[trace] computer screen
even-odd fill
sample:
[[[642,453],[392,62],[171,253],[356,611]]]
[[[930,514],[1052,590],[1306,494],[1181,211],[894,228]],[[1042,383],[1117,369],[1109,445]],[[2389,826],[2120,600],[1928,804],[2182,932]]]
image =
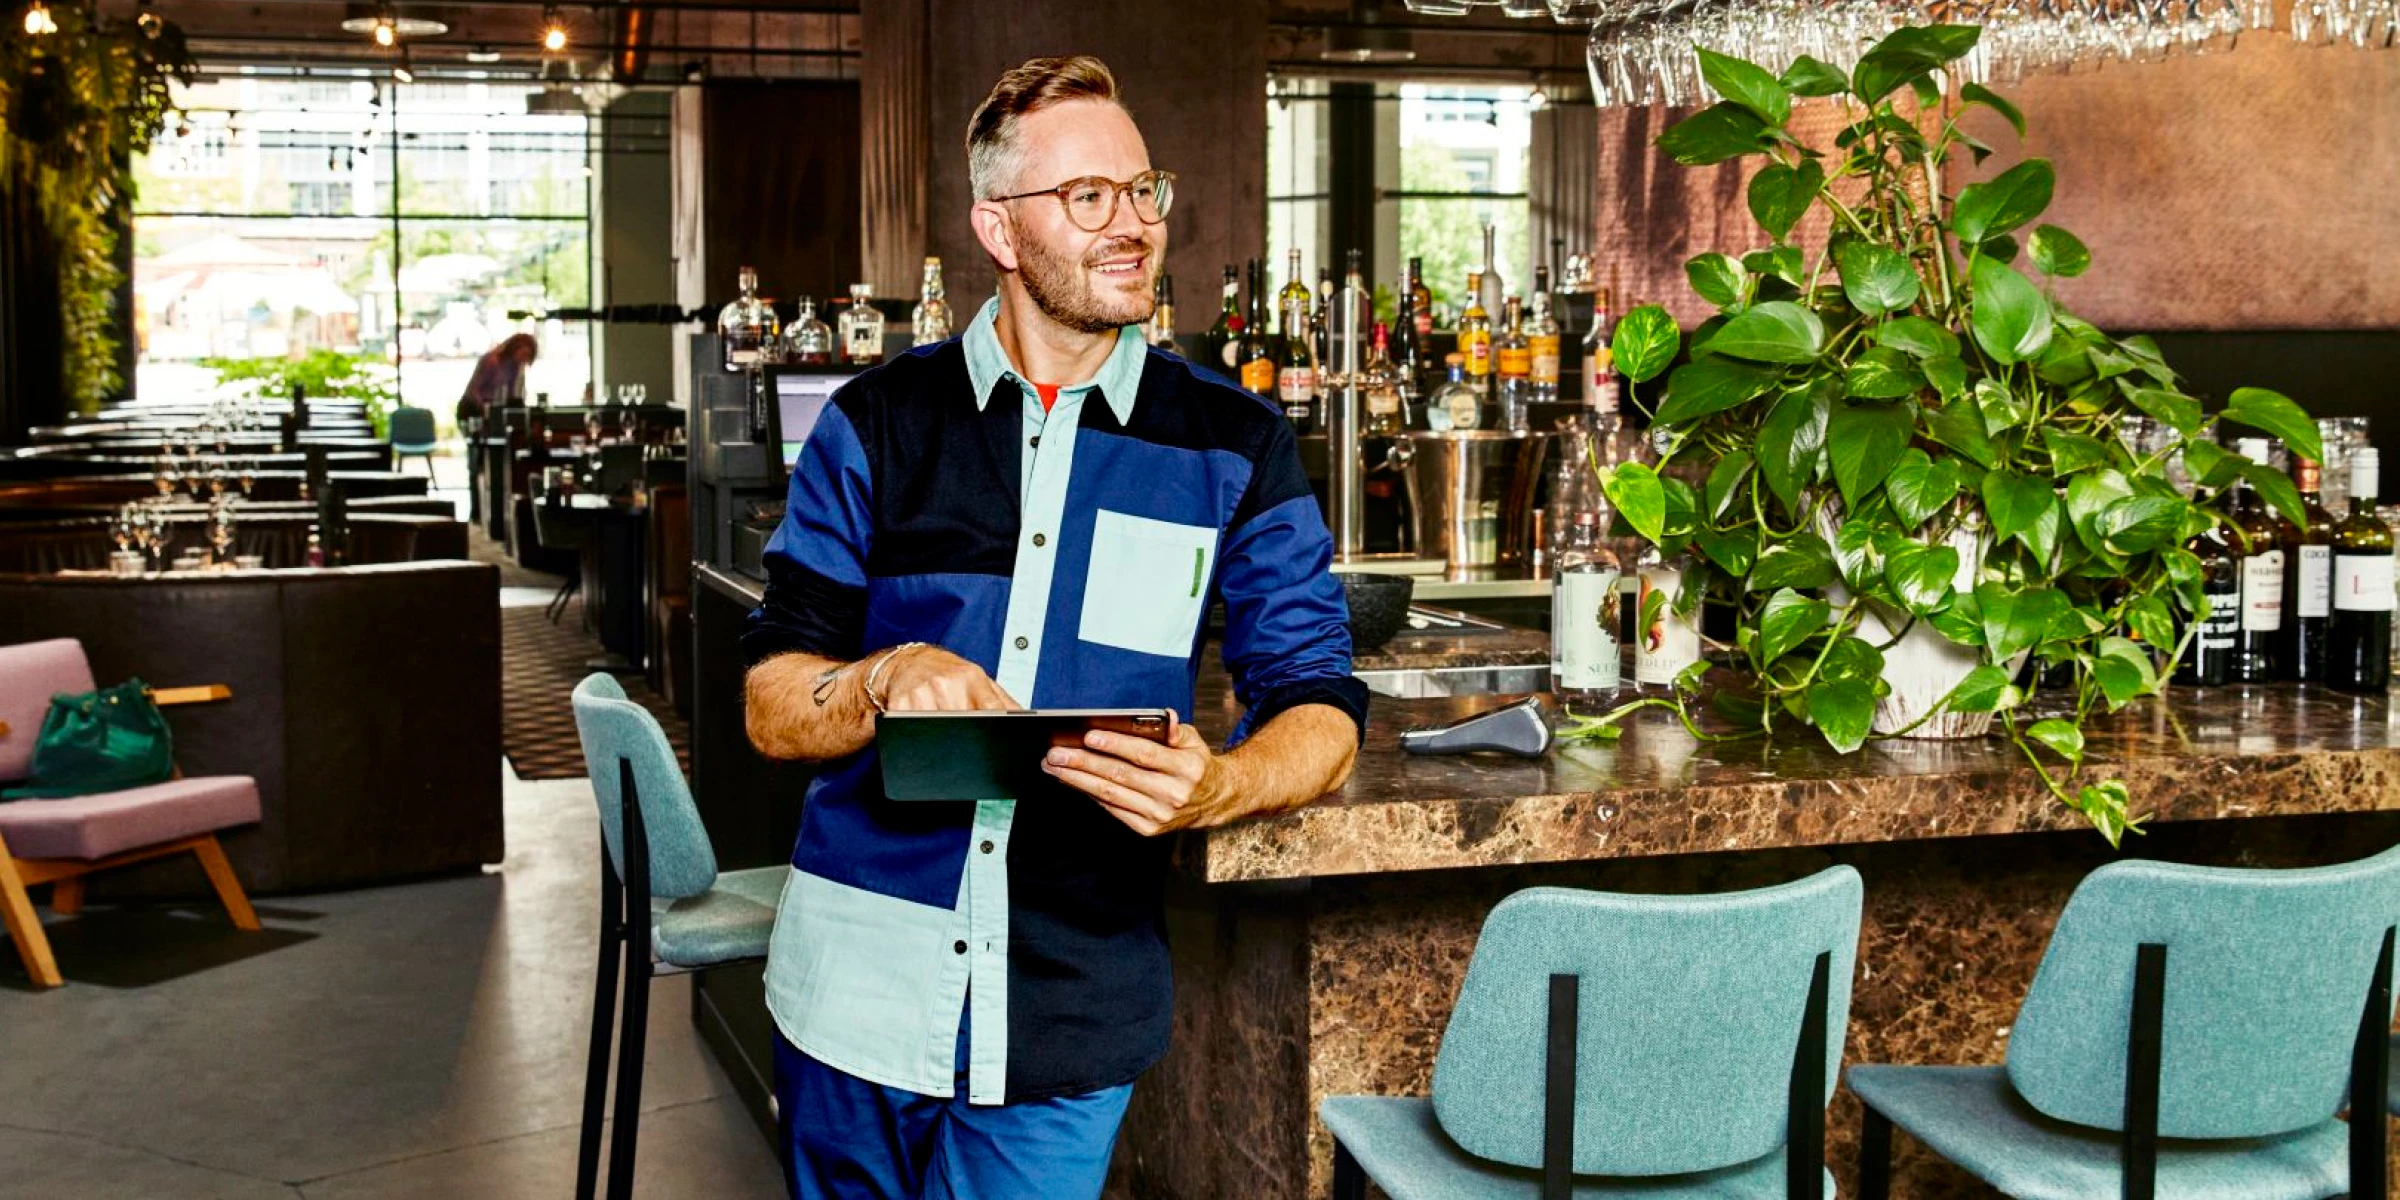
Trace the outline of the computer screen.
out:
[[[787,472],[792,469],[809,434],[834,392],[852,377],[846,374],[807,374],[778,372],[773,379],[778,419],[777,434],[782,463]]]

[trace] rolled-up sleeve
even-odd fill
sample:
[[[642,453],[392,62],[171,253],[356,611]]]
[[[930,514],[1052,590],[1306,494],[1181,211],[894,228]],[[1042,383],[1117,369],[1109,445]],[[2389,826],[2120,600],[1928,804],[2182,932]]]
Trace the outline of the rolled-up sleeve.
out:
[[[1245,714],[1229,740],[1235,745],[1279,713],[1304,704],[1327,704],[1349,714],[1363,739],[1367,706],[1367,690],[1353,675],[1346,600],[1338,581],[1330,574],[1332,539],[1306,479],[1288,426],[1278,425],[1235,512],[1221,560],[1219,588],[1227,612],[1223,656]]]
[[[872,478],[862,438],[837,396],[816,423],[800,453],[792,475],[784,518],[763,553],[767,584],[762,604],[750,614],[740,644],[751,665],[775,654],[795,651],[847,661],[860,655],[866,611],[866,566],[872,531]]]

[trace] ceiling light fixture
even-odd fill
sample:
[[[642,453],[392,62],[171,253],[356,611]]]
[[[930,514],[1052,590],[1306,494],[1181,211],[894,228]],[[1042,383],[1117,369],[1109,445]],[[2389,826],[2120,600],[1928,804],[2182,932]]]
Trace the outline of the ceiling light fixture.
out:
[[[41,0],[33,0],[26,10],[23,22],[24,31],[30,36],[46,36],[57,32],[58,27],[46,4]]]
[[[471,63],[480,64],[490,64],[502,61],[503,56],[498,52],[491,49],[486,45],[479,44],[465,55],[466,60]]]
[[[388,0],[376,3],[352,3],[346,6],[346,16],[339,26],[343,31],[370,36],[377,46],[387,48],[397,45],[402,39],[435,37],[449,32],[451,26],[446,21],[400,14]]]
[[[568,46],[568,35],[562,20],[555,6],[545,7],[541,44],[544,51],[548,53],[557,53],[562,51]]]
[[[410,55],[407,47],[403,46],[401,50],[399,62],[394,66],[392,73],[394,80],[401,84],[413,84],[415,78],[410,61]]]

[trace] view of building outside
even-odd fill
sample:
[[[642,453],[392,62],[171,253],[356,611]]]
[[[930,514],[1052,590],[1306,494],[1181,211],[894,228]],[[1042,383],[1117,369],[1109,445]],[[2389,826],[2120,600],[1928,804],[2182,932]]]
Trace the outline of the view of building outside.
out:
[[[380,80],[226,76],[178,89],[178,111],[151,150],[136,162],[135,274],[136,395],[147,398],[202,394],[216,386],[222,361],[356,357],[371,377],[397,380],[402,401],[431,409],[446,424],[477,358],[511,332],[532,332],[542,343],[526,392],[573,404],[590,382],[589,334],[582,323],[511,321],[506,313],[589,304],[589,212],[585,117],[526,113],[527,86],[474,81],[397,85]]]

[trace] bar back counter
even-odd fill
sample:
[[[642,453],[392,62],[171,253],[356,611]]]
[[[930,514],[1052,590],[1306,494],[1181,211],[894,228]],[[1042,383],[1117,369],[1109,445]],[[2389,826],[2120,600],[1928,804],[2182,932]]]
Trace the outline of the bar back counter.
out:
[[[137,676],[153,684],[229,684],[232,700],[177,709],[170,717],[178,765],[191,775],[249,775],[258,781],[263,823],[225,835],[224,846],[249,890],[266,893],[349,887],[480,867],[502,859],[498,568],[450,561],[341,568],[198,574],[129,579],[0,575],[0,641],[79,638],[102,684]],[[198,868],[180,857],[94,877],[93,896],[207,894]]]

